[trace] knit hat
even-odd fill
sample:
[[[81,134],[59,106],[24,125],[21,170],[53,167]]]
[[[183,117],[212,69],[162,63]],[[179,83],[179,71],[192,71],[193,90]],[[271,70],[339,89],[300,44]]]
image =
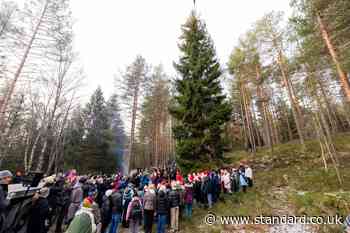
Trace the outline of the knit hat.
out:
[[[42,188],[41,188],[39,192],[38,191],[39,196],[43,198],[47,198],[48,197],[50,192],[49,188],[45,187],[44,187]]]
[[[8,170],[2,170],[4,171],[0,171],[0,179],[3,179],[7,177],[12,177],[13,176],[11,172]]]
[[[89,197],[88,197],[84,199],[83,202],[83,207],[87,208],[91,208],[93,203],[93,200]]]
[[[112,195],[113,191],[113,190],[110,189],[105,192],[106,197],[108,197]]]

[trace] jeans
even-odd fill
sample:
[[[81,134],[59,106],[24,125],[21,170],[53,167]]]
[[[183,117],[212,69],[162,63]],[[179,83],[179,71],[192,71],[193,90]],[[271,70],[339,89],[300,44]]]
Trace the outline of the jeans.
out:
[[[189,219],[192,215],[192,203],[189,203],[185,204],[185,213],[186,217],[189,217]]]
[[[118,227],[121,221],[121,214],[119,213],[115,213],[117,214],[112,214],[112,217],[108,233],[117,233],[118,231]]]
[[[167,215],[165,214],[159,214],[158,217],[157,229],[157,233],[165,233],[165,229],[167,220]]]
[[[212,195],[213,194],[209,193],[208,192],[207,197],[209,208],[212,208],[213,203],[212,199]]]

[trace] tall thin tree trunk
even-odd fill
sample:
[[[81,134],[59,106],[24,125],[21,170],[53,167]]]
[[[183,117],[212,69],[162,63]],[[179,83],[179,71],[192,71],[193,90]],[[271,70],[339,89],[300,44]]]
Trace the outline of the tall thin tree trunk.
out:
[[[6,94],[3,102],[0,109],[0,130],[3,126],[6,112],[7,108],[8,105],[14,92],[14,90],[20,75],[25,64],[28,56],[32,48],[33,43],[36,38],[38,32],[41,24],[48,8],[49,0],[46,0],[43,10],[39,19],[38,23],[37,23],[31,38],[28,45],[27,46],[24,54],[22,58],[19,66],[15,73],[14,78],[11,83],[9,89]]]
[[[127,169],[129,173],[130,167],[131,166],[135,166],[135,161],[136,161],[134,153],[134,143],[135,135],[136,119],[138,104],[139,87],[139,83],[137,83],[135,89],[134,88],[133,98],[132,115],[131,130],[129,146],[129,157],[128,159],[129,161]],[[131,161],[134,164],[130,164]]]
[[[32,147],[31,152],[28,163],[28,171],[25,172],[27,172],[31,170],[32,169],[33,161],[35,154],[36,149],[40,138],[41,136],[41,129],[39,129],[39,131],[35,139]]]
[[[324,41],[327,47],[335,66],[338,73],[341,85],[345,95],[347,99],[348,105],[350,102],[350,83],[345,71],[343,69],[338,58],[338,53],[337,55],[336,50],[331,40],[328,32],[320,15],[321,14],[317,14],[317,19],[320,30]]]
[[[284,65],[282,53],[280,50],[278,53],[278,58],[277,60],[281,71],[284,84],[287,90],[288,96],[292,106],[292,111],[293,115],[296,125],[299,137],[300,142],[304,150],[305,148],[305,144],[304,137],[302,129],[301,121],[300,116],[301,118],[300,113],[298,109],[298,102],[296,98],[297,97],[293,95],[293,92],[290,81],[285,70]]]

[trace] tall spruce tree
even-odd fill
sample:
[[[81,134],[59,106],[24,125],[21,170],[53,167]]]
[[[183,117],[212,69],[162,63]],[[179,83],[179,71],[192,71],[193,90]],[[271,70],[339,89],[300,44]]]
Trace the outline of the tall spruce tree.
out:
[[[109,129],[109,116],[106,105],[106,102],[104,98],[103,93],[100,87],[98,87],[91,97],[90,102],[86,106],[84,110],[85,133],[84,137],[84,141],[81,148],[82,154],[84,161],[84,166],[82,169],[83,171],[104,172],[106,173],[113,172],[116,167],[116,158],[109,153],[108,154],[112,139]]]
[[[193,166],[193,161],[209,161],[222,158],[223,150],[223,135],[224,124],[230,119],[231,113],[231,108],[223,93],[220,84],[220,79],[222,72],[216,54],[212,39],[208,33],[204,22],[193,11],[187,21],[182,28],[183,33],[180,39],[179,49],[182,53],[179,62],[174,65],[181,77],[175,81],[176,92],[174,105],[170,107],[170,112],[176,120],[176,124],[173,129],[175,139],[177,140],[176,151],[180,164],[189,167]]]

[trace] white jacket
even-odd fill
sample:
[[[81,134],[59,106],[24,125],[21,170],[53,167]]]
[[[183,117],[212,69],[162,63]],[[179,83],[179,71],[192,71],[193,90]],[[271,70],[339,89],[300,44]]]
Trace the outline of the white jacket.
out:
[[[252,179],[253,177],[253,173],[251,168],[249,167],[245,169],[245,176],[248,178]]]

